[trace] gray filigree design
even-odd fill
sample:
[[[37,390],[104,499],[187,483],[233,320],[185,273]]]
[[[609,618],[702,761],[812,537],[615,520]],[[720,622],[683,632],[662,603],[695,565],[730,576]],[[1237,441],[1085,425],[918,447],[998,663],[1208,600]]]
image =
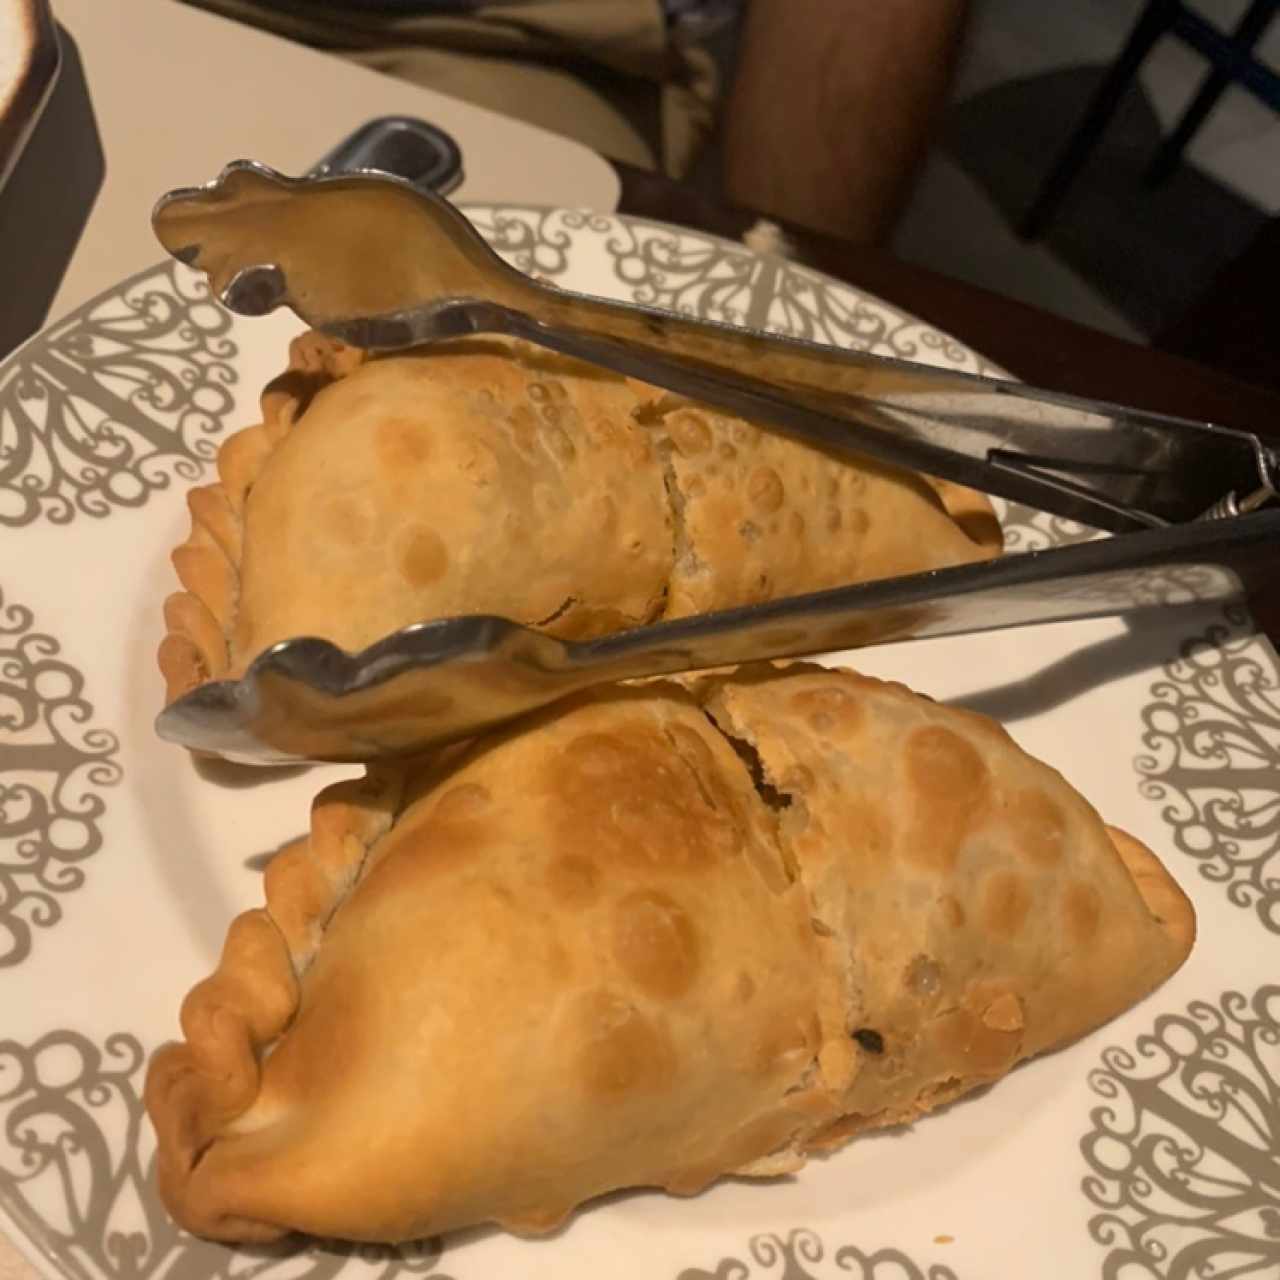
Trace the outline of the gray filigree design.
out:
[[[1232,605],[1224,611],[1223,620],[1182,645],[1178,658],[1164,666],[1162,678],[1151,686],[1151,702],[1142,710],[1144,753],[1136,759],[1142,795],[1160,803],[1162,816],[1172,827],[1177,848],[1197,861],[1204,878],[1225,886],[1229,902],[1253,910],[1266,928],[1280,934],[1280,668],[1268,646],[1254,637],[1246,608]]]
[[[1018,502],[1002,502],[1001,521],[1005,536],[1005,552],[1018,552],[1038,550],[1081,543],[1103,536],[1099,532],[1061,516],[1047,513]]]
[[[1216,1003],[1194,1001],[1185,1012],[1160,1016],[1152,1033],[1138,1038],[1135,1050],[1110,1046],[1088,1082],[1105,1103],[1091,1111],[1092,1128],[1080,1145],[1090,1170],[1082,1185],[1087,1198],[1102,1211],[1090,1220],[1090,1234],[1108,1252],[1102,1275],[1108,1280],[1187,1280],[1191,1277],[1273,1277],[1280,1273],[1280,986],[1262,986],[1252,997],[1230,990]]]
[[[777,265],[744,248],[718,239],[646,222],[613,219],[604,245],[613,263],[615,277],[627,287],[632,301],[696,317],[758,328],[766,327],[768,304],[775,290],[760,285],[765,274],[771,277]]]
[[[902,317],[885,336],[884,343],[886,349],[879,353],[910,361],[956,368],[965,372],[976,373],[982,371],[982,361],[973,351],[949,335],[911,317]]]
[[[41,334],[0,367],[0,526],[20,527],[42,519],[66,525],[79,516],[104,517],[116,509],[141,506],[152,492],[168,487],[173,478],[194,482],[216,450],[215,436],[233,407],[236,345],[228,335],[232,316],[210,300],[206,281],[174,263],[165,263],[137,274]]]
[[[6,601],[0,589],[0,969],[18,964],[32,951],[34,929],[54,925],[62,916],[58,898],[85,883],[83,863],[102,847],[99,820],[106,807],[99,790],[117,784],[122,776],[116,735],[91,725],[93,708],[84,696],[84,675],[59,657],[59,644],[50,636],[33,630],[31,611]]]
[[[631,300],[701,318],[768,330],[816,342],[976,372],[999,372],[966,347],[940,331],[784,257],[757,254],[743,246],[714,237],[630,219],[616,219],[604,243],[617,279],[627,287]]]
[[[125,1033],[109,1036],[100,1047],[79,1033],[66,1030],[49,1033],[27,1047],[11,1040],[0,1042],[0,1204],[66,1280],[274,1280],[330,1280],[355,1260],[369,1280],[395,1280],[412,1275],[447,1280],[437,1269],[443,1246],[435,1239],[396,1248],[292,1238],[270,1247],[230,1248],[191,1237],[174,1224],[153,1192],[155,1155],[139,1089],[146,1056],[138,1039]]]
[[[1059,598],[1076,600],[1086,603],[1101,601],[1109,603],[1119,598],[1135,609],[1226,600],[1238,592],[1238,579],[1228,571],[1212,565],[1173,565],[1159,568],[1120,569],[1057,585],[1054,594]]]
[[[711,1270],[688,1268],[679,1273],[678,1280],[856,1280],[957,1280],[955,1272],[939,1263],[923,1269],[898,1249],[881,1248],[869,1253],[853,1245],[840,1246],[829,1255],[820,1236],[810,1229],[793,1229],[785,1236],[763,1232],[748,1241],[748,1261],[726,1256]]]
[[[535,206],[472,206],[466,208],[468,217],[493,249],[512,265],[527,273],[551,279],[568,270],[571,250],[576,237],[585,229],[601,233],[612,225],[612,220],[600,214]]]

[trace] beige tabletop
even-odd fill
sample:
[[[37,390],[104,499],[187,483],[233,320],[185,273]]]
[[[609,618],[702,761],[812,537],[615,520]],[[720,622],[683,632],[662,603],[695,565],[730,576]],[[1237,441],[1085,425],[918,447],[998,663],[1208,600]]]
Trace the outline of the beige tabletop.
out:
[[[0,313],[0,356],[32,331],[162,256],[149,230],[148,214],[157,196],[169,188],[209,180],[230,159],[252,157],[290,174],[304,171],[361,123],[378,115],[409,113],[447,129],[463,151],[465,180],[453,199],[524,201],[611,210],[620,190],[613,170],[597,154],[568,139],[167,0],[52,0],[64,37],[63,73],[43,119],[0,198],[0,290],[7,300]]]
[[[150,231],[148,215],[156,196],[169,188],[208,180],[228,160],[248,156],[294,174],[304,170],[364,121],[383,114],[412,114],[429,120],[450,132],[462,149],[466,178],[453,199],[523,201],[608,210],[615,207],[619,185],[611,167],[581,145],[513,120],[305,49],[165,0],[53,0],[64,35],[64,71],[44,117],[0,198],[0,356],[39,327],[163,256]],[[34,1280],[35,1270],[0,1234],[0,1280]]]

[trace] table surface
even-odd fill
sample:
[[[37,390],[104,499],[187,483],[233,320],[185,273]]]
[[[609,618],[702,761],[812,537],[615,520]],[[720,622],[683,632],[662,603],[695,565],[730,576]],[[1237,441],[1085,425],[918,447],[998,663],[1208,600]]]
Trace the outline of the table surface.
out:
[[[757,219],[751,212],[719,205],[668,179],[603,160],[583,147],[518,122],[378,75],[163,0],[130,0],[131,22],[122,22],[116,5],[99,0],[55,0],[69,55],[49,114],[0,198],[0,244],[33,243],[32,228],[61,230],[68,242],[57,280],[49,283],[50,258],[34,265],[45,273],[36,300],[51,320],[158,257],[147,215],[159,191],[212,176],[227,159],[247,153],[287,172],[306,169],[338,139],[372,116],[401,113],[423,116],[453,132],[464,150],[468,175],[456,198],[533,202],[627,212],[737,238]],[[880,250],[864,249],[795,228],[785,228],[799,260],[867,290],[945,330],[1025,380],[1067,391],[1237,426],[1280,440],[1280,394],[1235,381],[1197,364],[1121,341],[979,288],[907,264]],[[105,163],[79,219],[47,207],[51,168],[80,138],[82,168],[93,169],[83,145],[85,122],[93,123]],[[1280,573],[1276,590],[1251,602],[1264,632],[1280,641]],[[0,1280],[35,1280],[32,1266],[0,1236]],[[4,263],[6,284],[19,264]]]
[[[127,21],[115,0],[53,0],[63,48],[63,68],[46,112],[0,197],[0,245],[23,245],[3,262],[6,305],[0,318],[0,356],[33,331],[163,256],[149,228],[150,209],[165,190],[210,181],[229,160],[251,157],[287,173],[302,173],[360,125],[377,116],[403,114],[427,118],[453,135],[464,153],[465,178],[456,200],[531,202],[600,209],[614,208],[620,184],[611,167],[589,148],[543,130],[168,0],[129,0]],[[19,315],[13,302],[18,294],[33,301]],[[26,332],[13,331],[20,318]]]

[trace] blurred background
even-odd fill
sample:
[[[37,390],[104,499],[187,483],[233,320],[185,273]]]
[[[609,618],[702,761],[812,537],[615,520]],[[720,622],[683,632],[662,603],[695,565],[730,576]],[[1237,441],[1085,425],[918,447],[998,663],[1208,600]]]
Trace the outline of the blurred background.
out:
[[[939,134],[892,244],[901,255],[1130,339],[1154,339],[1178,323],[1230,262],[1243,253],[1280,209],[1280,114],[1238,84],[1230,84],[1191,141],[1183,162],[1155,187],[1143,183],[1147,167],[1210,71],[1206,58],[1172,35],[1157,40],[1039,244],[1027,244],[1013,232],[1145,7],[1145,0],[1077,0],[1033,5],[1017,0],[976,0]],[[1197,7],[1223,31],[1232,31],[1250,8],[1248,0],[1212,0]],[[1260,39],[1255,55],[1262,63],[1280,67],[1280,24],[1273,24]],[[1272,346],[1280,332],[1280,313],[1273,309]]]
[[[741,206],[776,220],[785,231],[811,230],[870,247],[1114,335],[1203,361],[1246,380],[1280,388],[1275,288],[1280,279],[1280,109],[1278,0],[784,0],[186,0],[576,138],[612,160],[674,180],[706,202]],[[1178,147],[1161,153],[1191,107]],[[1075,161],[1052,175],[1074,143]],[[788,240],[764,242],[785,253]]]
[[[1018,232],[1140,21],[1163,17],[1148,0],[973,0],[967,9],[945,98],[905,205],[888,235],[888,246],[900,257],[1131,341],[1153,343],[1224,366],[1226,371],[1280,388],[1280,229],[1280,92],[1273,80],[1268,98],[1229,77],[1175,166],[1156,176],[1149,169],[1215,68],[1212,60],[1169,30],[1157,36],[1107,118],[1074,181],[1034,240]],[[1185,6],[1228,37],[1249,21],[1257,31],[1252,57],[1265,69],[1280,69],[1280,22],[1273,21],[1277,5],[1243,0],[1198,0]],[[741,19],[712,42],[718,61],[731,77]],[[696,180],[714,189],[721,173],[717,139],[697,167]]]

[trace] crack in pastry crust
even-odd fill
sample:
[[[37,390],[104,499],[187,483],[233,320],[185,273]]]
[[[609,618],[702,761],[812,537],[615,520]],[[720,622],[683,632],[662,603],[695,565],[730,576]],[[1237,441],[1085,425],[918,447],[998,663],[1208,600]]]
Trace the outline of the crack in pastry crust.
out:
[[[847,947],[842,963],[851,992],[849,1032],[861,1047],[861,1069],[842,1102],[843,1116],[811,1141],[815,1150],[839,1145],[862,1131],[906,1123],[1008,1072],[1017,1062],[1073,1040],[1147,993],[1179,966],[1195,942],[1191,904],[1154,854],[1126,833],[1104,826],[1095,811],[1056,771],[1024,754],[1000,724],[960,708],[943,709],[899,684],[795,663],[783,681],[768,667],[738,673],[707,696],[707,709],[725,733],[748,743],[760,766],[761,786],[789,801],[780,816],[780,839],[802,872],[816,923]],[[856,853],[840,853],[841,833],[856,833]],[[1069,853],[1084,848],[1092,855],[1074,868]],[[1127,913],[1141,928],[1116,928]],[[955,883],[971,886],[967,902]],[[1019,956],[1034,962],[1020,974]]]
[[[851,673],[795,664],[586,695],[470,746],[323,792],[313,809],[311,833],[267,868],[265,907],[234,922],[217,973],[194,989],[181,1010],[185,1043],[162,1048],[149,1070],[145,1101],[160,1136],[160,1187],[167,1204],[187,1228],[222,1239],[268,1240],[290,1229],[376,1240],[404,1239],[491,1219],[517,1231],[549,1230],[583,1201],[620,1186],[651,1185],[690,1194],[727,1172],[773,1177],[867,1129],[905,1123],[1116,1016],[1178,969],[1195,939],[1192,908],[1152,853],[1109,828],[1055,771],[1027,756],[991,721]]]
[[[498,612],[566,639],[585,638],[629,626],[856,581],[997,555],[1002,538],[987,498],[960,487],[844,460],[640,384],[517,345],[469,339],[439,349],[376,359],[312,332],[291,343],[289,368],[262,396],[262,422],[234,434],[218,450],[218,482],[190,492],[191,534],[172,556],[183,591],[168,597],[159,660],[169,702],[206,680],[238,675],[256,653],[291,635],[317,634],[355,650],[410,622],[457,613]]]

